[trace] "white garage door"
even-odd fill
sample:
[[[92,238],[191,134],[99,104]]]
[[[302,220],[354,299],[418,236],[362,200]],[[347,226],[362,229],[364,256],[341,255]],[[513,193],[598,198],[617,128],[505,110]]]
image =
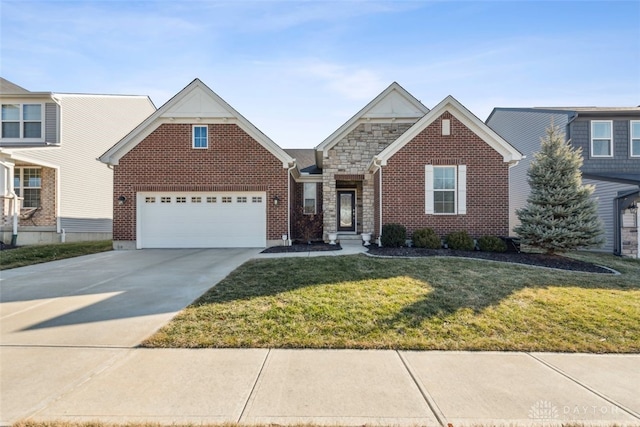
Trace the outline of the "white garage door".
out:
[[[137,194],[137,248],[189,248],[266,247],[266,193],[262,192],[143,192]]]

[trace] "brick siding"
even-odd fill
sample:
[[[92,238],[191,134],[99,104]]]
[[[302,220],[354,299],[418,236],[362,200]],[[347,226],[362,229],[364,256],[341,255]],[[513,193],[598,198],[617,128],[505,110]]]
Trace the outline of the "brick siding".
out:
[[[31,219],[19,219],[18,225],[21,227],[25,226],[30,227],[34,226],[47,227],[56,226],[56,176],[55,169],[43,167],[41,169],[41,178],[40,209],[33,215]],[[2,225],[8,227],[12,225],[13,218],[10,210],[11,203],[9,198],[3,198],[3,206]],[[31,164],[21,163],[17,163],[15,167],[35,167]]]
[[[208,124],[209,145],[207,149],[192,149],[192,124],[163,124],[125,155],[114,169],[114,207],[113,238],[117,241],[136,241],[136,192],[143,188],[159,191],[201,191],[205,189],[212,191],[243,191],[258,189],[267,193],[267,240],[280,240],[282,235],[287,233],[287,169],[283,168],[281,161],[235,124]],[[127,200],[125,204],[119,205],[117,200],[123,194]],[[277,194],[280,200],[277,206],[271,202]]]
[[[504,163],[502,156],[494,150],[480,138],[450,114],[446,112],[397,152],[383,168],[383,202],[382,223],[399,223],[407,227],[408,237],[417,229],[431,226],[441,237],[453,231],[464,230],[476,238],[485,235],[508,236],[508,164]],[[425,215],[425,164],[447,164],[451,162],[467,165],[467,215]],[[451,136],[441,136],[441,119],[451,119]]]

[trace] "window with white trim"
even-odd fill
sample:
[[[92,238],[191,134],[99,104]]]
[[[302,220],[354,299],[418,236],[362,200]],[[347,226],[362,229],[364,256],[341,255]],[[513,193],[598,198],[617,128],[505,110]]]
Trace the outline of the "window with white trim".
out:
[[[41,168],[25,167],[16,167],[14,170],[14,188],[17,195],[23,198],[22,205],[23,208],[37,208],[41,206]]]
[[[1,139],[22,139],[39,140],[43,139],[43,104],[2,104],[1,109]]]
[[[591,121],[591,157],[613,157],[613,121],[595,121]]]
[[[631,136],[630,147],[630,155],[633,157],[640,157],[640,121],[630,121],[630,132]]]
[[[304,183],[303,194],[303,204],[304,214],[316,215],[317,211],[316,205],[317,197],[317,187],[316,183]]]
[[[443,166],[425,165],[425,214],[445,215],[466,214],[466,174],[467,170],[466,165],[450,166]]]
[[[192,148],[197,149],[204,149],[208,148],[208,127],[199,125],[193,125],[192,130]]]

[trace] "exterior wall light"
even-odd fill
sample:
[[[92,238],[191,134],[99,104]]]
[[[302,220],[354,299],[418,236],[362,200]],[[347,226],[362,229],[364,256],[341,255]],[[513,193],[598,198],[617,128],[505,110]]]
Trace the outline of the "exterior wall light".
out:
[[[274,205],[278,205],[279,201],[279,198],[276,194],[273,199]]]
[[[118,203],[119,205],[123,205],[126,201],[126,197],[123,195],[122,195],[118,197]]]

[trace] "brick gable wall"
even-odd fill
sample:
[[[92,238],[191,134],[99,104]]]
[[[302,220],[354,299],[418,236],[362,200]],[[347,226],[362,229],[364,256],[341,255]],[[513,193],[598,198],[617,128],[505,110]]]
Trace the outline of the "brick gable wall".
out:
[[[431,226],[441,237],[453,231],[463,230],[475,237],[486,235],[508,236],[508,164],[503,162],[503,157],[465,126],[450,114],[446,112],[397,152],[383,168],[383,202],[382,223],[399,223],[406,226],[409,238],[416,229]],[[425,164],[455,165],[456,163],[467,165],[467,215],[425,215]],[[441,136],[441,119],[451,119],[451,136]]]
[[[114,169],[114,208],[113,241],[136,241],[136,191],[267,191],[267,240],[280,240],[282,235],[287,233],[287,171],[279,160],[259,143],[235,124],[208,124],[209,145],[208,149],[192,149],[192,124],[163,124],[123,157]],[[123,194],[127,200],[125,204],[119,205],[117,200]],[[280,198],[277,206],[272,201],[276,194]]]

